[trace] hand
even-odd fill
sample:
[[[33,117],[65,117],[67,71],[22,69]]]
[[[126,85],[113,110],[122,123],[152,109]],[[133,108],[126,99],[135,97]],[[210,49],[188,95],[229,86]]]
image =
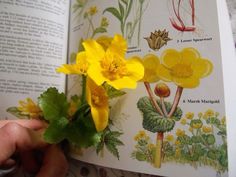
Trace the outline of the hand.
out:
[[[8,120],[4,120],[0,122],[0,151],[1,149],[0,158],[0,168],[5,167],[9,167],[13,166],[16,162],[14,158],[11,158],[15,155],[20,158],[21,164],[25,170],[30,173],[36,173],[36,177],[65,177],[68,167],[68,163],[63,153],[59,147],[55,145],[49,145],[43,141],[42,136],[43,131],[45,126],[41,121],[35,120],[18,120],[14,121]],[[41,160],[38,159],[41,158]]]

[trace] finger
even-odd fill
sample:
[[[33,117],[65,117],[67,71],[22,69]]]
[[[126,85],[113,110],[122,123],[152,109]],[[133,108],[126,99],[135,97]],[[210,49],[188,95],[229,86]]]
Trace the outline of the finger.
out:
[[[68,169],[68,163],[63,152],[62,151],[59,147],[55,145],[50,145],[45,152],[43,161],[42,166],[39,172],[36,176],[37,177],[46,177],[44,176],[51,177],[65,177],[66,174]]]
[[[0,127],[0,151],[1,149],[0,158],[0,165],[2,164],[8,159],[17,151],[26,151],[28,150],[40,148],[46,146],[46,144],[43,140],[42,135],[43,131],[35,131],[24,127],[14,122],[13,122],[5,124],[1,129]]]
[[[28,128],[36,130],[46,127],[46,124],[42,121],[34,119],[30,120],[1,120],[0,123],[0,128],[4,126],[9,123],[16,123],[25,127]]]

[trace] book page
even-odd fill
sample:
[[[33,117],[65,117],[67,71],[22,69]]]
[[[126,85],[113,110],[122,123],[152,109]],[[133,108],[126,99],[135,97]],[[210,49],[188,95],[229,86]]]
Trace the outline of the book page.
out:
[[[65,85],[65,77],[56,73],[55,69],[60,65],[66,62],[67,56],[67,44],[68,26],[69,2],[66,0],[55,0],[49,1],[41,0],[37,1],[25,0],[0,0],[0,99],[0,117],[6,119],[14,117],[6,113],[7,108],[9,107],[18,105],[18,100],[24,100],[29,97],[36,102],[38,96],[49,87],[57,87],[59,90],[64,91]]]
[[[81,50],[81,41],[87,38],[97,38],[102,35],[109,35],[120,34],[127,40],[128,46],[127,56],[139,55],[144,60],[147,54],[156,55],[159,78],[154,82],[150,83],[140,82],[136,90],[125,90],[126,94],[113,100],[111,104],[110,119],[112,123],[109,127],[112,131],[120,132],[119,141],[115,142],[107,137],[102,149],[91,148],[85,149],[72,149],[72,157],[86,162],[103,166],[148,174],[176,177],[189,176],[193,177],[228,176],[235,176],[234,171],[229,171],[228,166],[232,168],[235,158],[230,156],[228,165],[228,153],[234,154],[233,147],[236,147],[232,142],[228,143],[227,132],[230,137],[236,133],[230,125],[234,115],[231,108],[234,104],[229,95],[233,83],[222,79],[229,75],[227,69],[231,62],[233,68],[235,63],[230,59],[225,66],[226,52],[232,60],[234,56],[234,49],[225,37],[224,32],[225,26],[229,27],[227,11],[225,3],[213,0],[204,1],[174,0],[121,1],[95,0],[93,1],[72,1],[70,32],[70,46],[69,50],[71,62],[74,62],[76,53]],[[72,76],[68,90],[70,95],[78,92],[81,83],[76,76]],[[227,42],[229,46],[227,52],[225,48]],[[226,34],[231,34],[229,29]],[[155,108],[153,102],[157,103]]]

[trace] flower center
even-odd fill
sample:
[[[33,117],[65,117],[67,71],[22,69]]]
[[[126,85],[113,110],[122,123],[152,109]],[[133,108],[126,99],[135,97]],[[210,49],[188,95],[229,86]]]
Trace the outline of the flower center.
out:
[[[188,65],[179,63],[175,65],[171,68],[171,75],[177,77],[182,78],[186,78],[192,76],[193,72],[193,70],[192,70],[190,65]]]
[[[108,104],[107,101],[108,103],[107,97],[105,93],[105,90],[102,88],[97,88],[93,90],[92,89],[91,98],[92,102],[95,106],[100,107],[101,107]]]
[[[108,78],[110,80],[115,80],[121,78],[126,75],[127,75],[127,71],[126,66],[124,61],[118,57],[113,56],[105,56],[103,60],[101,62],[101,67],[103,68],[103,72],[104,76]]]

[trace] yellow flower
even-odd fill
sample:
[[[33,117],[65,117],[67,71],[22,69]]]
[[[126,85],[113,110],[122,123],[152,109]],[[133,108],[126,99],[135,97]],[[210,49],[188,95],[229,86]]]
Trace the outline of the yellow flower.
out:
[[[91,6],[93,7],[90,7],[88,12],[91,16],[95,15],[98,11],[96,6]]]
[[[186,125],[187,121],[185,118],[182,118],[180,121],[180,122],[182,125]]]
[[[108,50],[107,49],[111,44],[113,38],[110,37],[105,35],[103,35],[99,37],[96,39],[96,43],[97,42],[102,46],[104,50]]]
[[[202,129],[203,132],[206,133],[211,133],[212,131],[212,127],[207,126],[203,126]]]
[[[133,57],[127,61],[125,58],[125,53],[127,49],[127,44],[124,38],[120,35],[115,35],[109,47],[105,50],[99,43],[94,40],[88,40],[83,43],[85,49],[86,55],[90,64],[90,66],[87,72],[88,76],[98,85],[100,85],[106,82],[110,85],[117,89],[128,88],[135,88],[138,80],[142,79],[144,72],[144,68],[138,57]]]
[[[36,119],[40,118],[42,116],[42,112],[38,105],[35,104],[31,98],[27,98],[26,101],[19,101],[19,106],[17,108],[21,113],[23,115],[29,116],[29,118]]]
[[[155,145],[151,143],[149,144],[148,145],[148,149],[151,150],[155,148]]]
[[[193,119],[194,115],[194,113],[193,112],[190,112],[186,113],[185,117],[188,119]]]
[[[214,116],[215,113],[214,112],[212,109],[208,109],[204,114],[204,117],[207,118]]]
[[[181,144],[182,143],[178,140],[176,140],[175,142],[175,146],[176,144],[177,146]]]
[[[91,108],[91,112],[93,120],[95,124],[96,129],[98,132],[104,130],[106,127],[108,123],[109,109],[108,101],[108,97],[105,90],[102,86],[97,86],[93,81],[93,80],[88,77],[87,76],[86,91],[86,97],[87,101]]]
[[[221,122],[224,126],[226,122],[226,117],[224,116],[221,120]]]
[[[106,17],[102,17],[101,22],[101,26],[103,27],[107,27],[109,24],[108,19]]]
[[[207,76],[212,72],[213,66],[211,62],[207,59],[201,58],[200,54],[196,49],[192,48],[184,48],[183,50],[179,52],[174,49],[168,49],[164,51],[161,57],[161,63],[162,63],[158,68],[158,74],[161,79],[165,81],[172,82],[173,82],[177,85],[184,88],[194,88],[198,86],[200,82],[200,78],[206,77]]]
[[[139,135],[137,134],[134,138],[135,141],[138,141],[139,139]]]
[[[185,135],[185,131],[180,129],[177,129],[176,134],[176,135],[180,137],[180,136],[184,136]]]
[[[86,53],[84,52],[79,52],[76,57],[76,63],[74,64],[64,64],[60,67],[56,69],[58,70],[55,71],[67,74],[81,74],[86,75],[87,71],[89,67],[89,64],[87,60]]]
[[[145,56],[144,55],[142,62],[143,62],[144,70],[144,76],[142,80],[142,81],[151,83],[153,82],[157,82],[160,78],[159,79],[157,69],[160,64],[159,58],[155,55],[153,54],[149,54]]]
[[[174,140],[174,136],[170,134],[168,134],[165,139],[170,142],[173,142]]]
[[[139,137],[141,138],[145,138],[147,136],[145,132],[146,131],[141,130],[143,131],[139,131]]]

